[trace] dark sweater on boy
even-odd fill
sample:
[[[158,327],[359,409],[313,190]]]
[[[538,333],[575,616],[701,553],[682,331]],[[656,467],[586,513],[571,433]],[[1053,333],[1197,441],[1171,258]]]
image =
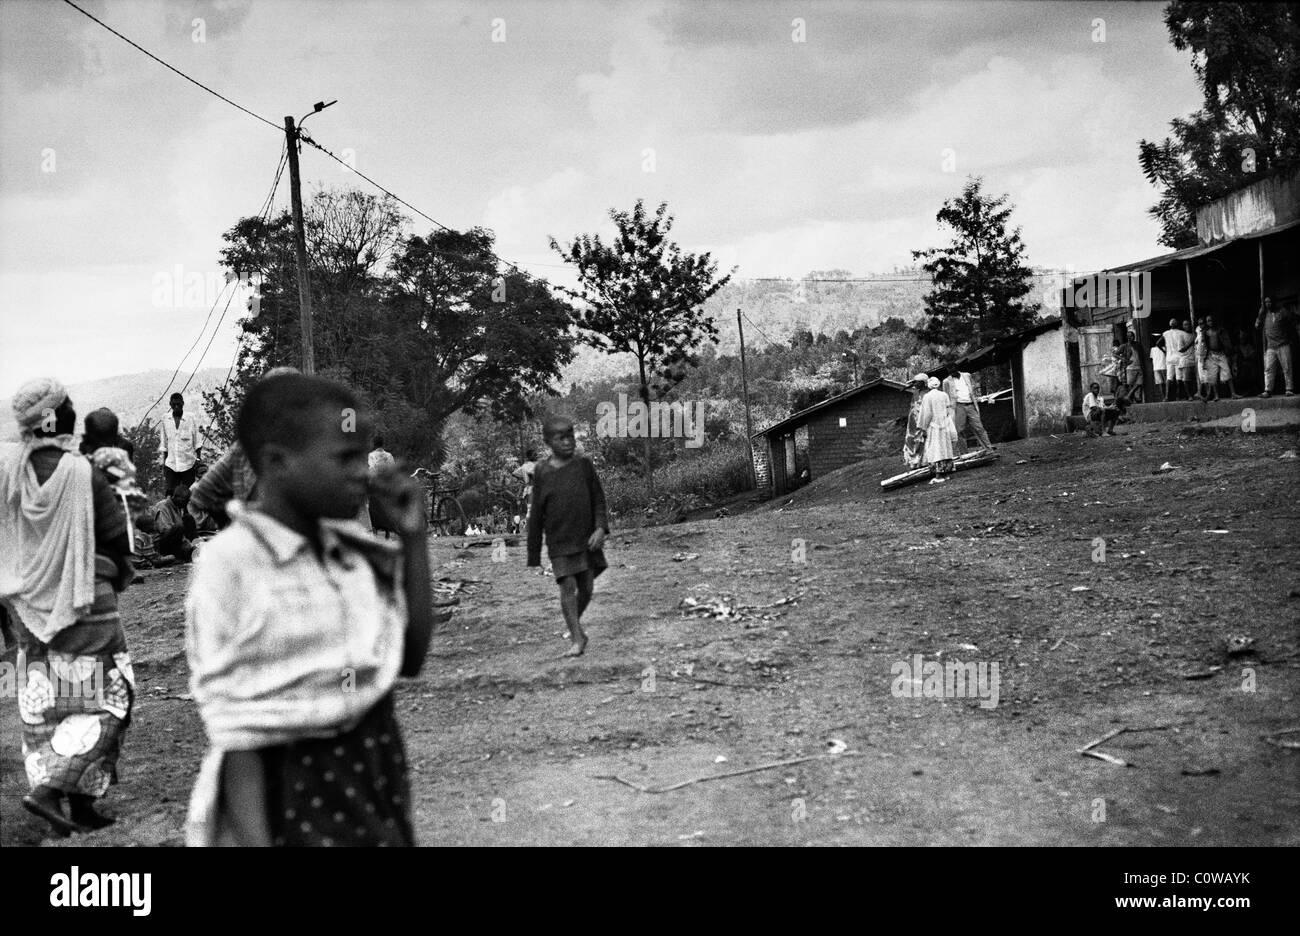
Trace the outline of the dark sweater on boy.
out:
[[[572,555],[587,551],[588,539],[597,528],[608,531],[606,503],[602,487],[593,465],[585,456],[575,455],[569,462],[558,468],[552,466],[548,459],[537,462],[534,478],[533,497],[529,518],[527,546],[527,563],[531,566],[540,565],[542,535],[545,530],[548,555],[552,557]]]

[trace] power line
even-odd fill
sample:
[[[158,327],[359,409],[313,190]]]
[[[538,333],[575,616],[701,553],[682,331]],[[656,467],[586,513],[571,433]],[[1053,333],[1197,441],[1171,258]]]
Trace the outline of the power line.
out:
[[[264,201],[259,216],[265,223],[269,219],[275,195],[285,166],[288,158],[288,146],[287,139],[282,147],[280,159],[270,192]]]
[[[762,328],[755,323],[747,314],[742,311],[741,314],[751,325],[754,328],[767,340],[769,344],[779,344],[774,341],[764,332]]]
[[[65,3],[132,46],[147,56],[198,87],[243,112],[272,127],[279,133],[283,133],[283,128],[271,121],[237,103],[186,74],[160,58],[100,20],[71,0],[64,0]]]
[[[226,285],[222,287],[208,313],[197,337],[178,364],[167,384],[161,394],[145,412],[138,423],[142,425],[146,424],[148,415],[163,399],[171,388],[183,364],[201,340],[214,311],[232,280],[227,278]],[[280,181],[287,153],[287,145],[282,152],[281,157],[270,192],[264,201],[261,216],[264,220],[269,216],[269,212]],[[197,364],[184,386],[187,387],[197,372],[198,366]],[[225,309],[213,332],[213,338],[225,315]],[[233,288],[230,296],[227,300],[226,310],[234,296]],[[212,343],[211,337],[203,355],[206,356],[207,349]]]
[[[185,361],[201,340],[213,313],[230,283],[227,281],[218,294],[207,316],[199,334],[176,367],[166,386],[160,395],[141,417],[140,424],[145,424],[149,414],[168,393]],[[233,290],[231,295],[233,299]]]
[[[321,152],[385,194],[442,230],[454,234],[459,233],[416,207],[376,181],[358,170],[299,129],[298,133],[299,139]],[[506,267],[529,280],[559,291],[579,301],[587,301],[584,297],[569,289],[527,272],[516,263],[505,259],[494,252],[486,251],[487,255]],[[446,255],[472,258],[471,256],[448,251],[437,251]]]
[[[217,334],[233,299],[236,291],[232,289],[221,314],[211,334],[203,352],[200,356],[191,374],[182,388],[179,392],[184,393],[193,379],[201,365]]]
[[[259,216],[263,223],[268,222],[274,206],[274,200],[288,157],[288,142],[286,138],[272,185]],[[244,342],[244,333],[237,336],[236,348],[228,372],[218,393],[223,394],[228,386]],[[195,376],[192,372],[191,379]],[[194,373],[198,372],[196,367]]]

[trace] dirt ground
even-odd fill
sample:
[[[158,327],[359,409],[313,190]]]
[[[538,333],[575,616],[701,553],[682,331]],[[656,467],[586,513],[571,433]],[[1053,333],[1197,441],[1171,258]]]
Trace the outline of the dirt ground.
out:
[[[1003,446],[998,464],[881,496],[877,481],[902,469],[898,458],[854,465],[742,514],[614,534],[587,623],[592,637],[587,657],[566,662],[553,581],[524,568],[521,546],[496,563],[489,548],[459,548],[444,539],[431,546],[437,576],[471,580],[452,619],[436,638],[422,677],[399,686],[398,707],[410,756],[418,841],[438,845],[994,845],[1300,845],[1300,752],[1263,740],[1300,724],[1300,550],[1296,549],[1300,462],[1278,457],[1298,444],[1294,434],[1183,437],[1170,425],[1136,425],[1112,439],[1044,438]],[[124,596],[123,611],[138,675],[138,703],[121,762],[122,781],[104,801],[118,825],[72,842],[107,845],[176,845],[204,739],[187,687],[181,605],[187,571],[153,570]],[[982,708],[978,698],[899,697],[894,665],[922,658],[999,664],[999,705]],[[54,844],[18,804],[24,789],[16,706],[6,699],[0,709],[0,846]],[[803,762],[649,794],[603,776],[654,787],[802,757]],[[719,617],[682,611],[684,598],[763,607]],[[1129,767],[1079,755],[1077,749],[1119,727],[1133,728],[1097,747]],[[1224,641],[1233,634],[1254,637],[1253,653],[1229,658]]]

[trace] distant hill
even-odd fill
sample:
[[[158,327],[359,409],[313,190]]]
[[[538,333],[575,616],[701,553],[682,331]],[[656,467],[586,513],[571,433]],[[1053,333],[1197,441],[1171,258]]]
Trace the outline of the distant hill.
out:
[[[874,327],[890,317],[902,319],[909,325],[919,325],[924,315],[924,296],[931,288],[929,281],[901,281],[924,276],[918,270],[908,270],[893,274],[882,274],[877,282],[834,282],[817,279],[765,281],[739,280],[721,289],[705,306],[719,332],[718,355],[739,354],[739,336],[735,310],[741,307],[745,316],[746,349],[759,349],[773,342],[786,344],[797,329],[834,336],[840,329],[850,332],[862,327]],[[635,359],[630,355],[607,355],[583,346],[574,361],[564,370],[562,385],[621,378],[635,371]],[[846,271],[833,271],[838,279],[852,278]]]
[[[134,374],[123,375],[68,385],[69,394],[78,413],[79,424],[84,415],[94,409],[105,406],[116,412],[123,427],[135,425],[164,391],[172,374],[167,370],[153,370]],[[184,393],[187,411],[199,416],[202,412],[202,394],[219,386],[226,378],[227,368],[206,368],[197,372]],[[0,400],[0,441],[17,439],[17,426],[13,419],[10,397]],[[167,412],[167,402],[164,398],[150,414],[151,420]],[[189,375],[182,372],[167,394],[180,390]]]

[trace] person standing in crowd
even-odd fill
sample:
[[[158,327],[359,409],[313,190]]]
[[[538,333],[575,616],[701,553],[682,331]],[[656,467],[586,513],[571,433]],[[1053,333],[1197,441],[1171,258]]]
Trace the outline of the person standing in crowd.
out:
[[[1277,384],[1274,374],[1280,369],[1284,382],[1286,396],[1294,396],[1293,355],[1291,341],[1292,332],[1296,325],[1296,315],[1289,309],[1275,310],[1272,297],[1265,297],[1256,324],[1256,330],[1263,329],[1265,343],[1264,362],[1264,383],[1262,397],[1268,398]]]
[[[181,392],[172,393],[169,400],[171,415],[162,419],[160,441],[165,493],[170,494],[177,484],[193,485],[195,481],[195,467],[202,450],[198,442],[199,434],[197,422],[193,416],[184,412],[185,403]]]
[[[1123,378],[1124,396],[1129,403],[1145,401],[1143,373],[1141,363],[1141,348],[1137,335],[1134,331],[1128,330],[1124,350],[1124,369],[1122,373]]]
[[[1178,399],[1180,395],[1184,398],[1191,399],[1184,382],[1186,371],[1185,363],[1188,350],[1193,346],[1193,336],[1180,328],[1177,318],[1170,318],[1169,327],[1162,335],[1165,346],[1167,380],[1165,402]]]
[[[920,427],[920,419],[922,400],[927,391],[929,376],[924,373],[917,373],[910,382],[912,397],[906,422],[903,450],[903,458],[906,466],[911,470],[924,466],[924,453],[926,434]]]
[[[523,507],[523,513],[520,519],[521,526],[526,529],[531,503],[537,460],[536,450],[530,447],[525,452],[525,461],[511,473],[523,482],[521,500]]]
[[[395,469],[395,457],[384,448],[384,436],[376,435],[374,439],[374,446],[368,455],[368,472],[371,480]],[[388,539],[393,529],[390,520],[383,515],[382,509],[377,509],[375,503],[368,500],[366,509],[372,532],[376,533],[383,532],[385,539]]]
[[[952,414],[952,403],[947,394],[940,387],[940,380],[936,377],[929,377],[927,383],[928,391],[922,398],[918,427],[925,433],[924,462],[934,466],[936,476],[931,483],[947,480],[943,476],[952,472],[954,457],[953,447],[957,434]]]
[[[1259,375],[1259,359],[1255,336],[1249,323],[1239,325],[1234,342],[1233,369],[1238,392],[1244,396],[1257,393],[1260,388]]]
[[[100,448],[118,448],[124,451],[128,459],[134,462],[134,445],[120,434],[118,417],[112,410],[102,407],[91,412],[85,417],[82,443],[80,449],[83,454],[90,455]]]
[[[1123,352],[1123,345],[1117,340],[1113,340],[1109,356],[1104,359],[1103,365],[1097,375],[1107,379],[1109,392],[1113,393],[1117,392],[1125,367]]]
[[[191,487],[190,510],[209,519],[216,529],[224,529],[232,521],[226,509],[230,501],[248,502],[255,498],[257,475],[237,439],[225,451]],[[298,367],[278,366],[265,371],[260,380],[283,374],[299,374]]]
[[[1185,399],[1190,400],[1198,396],[1199,392],[1196,388],[1199,381],[1198,360],[1196,348],[1196,337],[1191,320],[1187,319],[1182,321],[1181,330],[1187,336],[1184,344],[1180,372],[1183,393]]]
[[[1227,329],[1216,325],[1212,316],[1206,315],[1202,333],[1202,362],[1201,366],[1208,401],[1217,401],[1219,397],[1218,385],[1220,381],[1226,382],[1232,399],[1241,399],[1235,388],[1233,373],[1229,363],[1229,357],[1233,348],[1230,334]]]
[[[1154,384],[1154,390],[1158,393],[1160,400],[1167,400],[1166,379],[1166,359],[1163,335],[1159,335],[1151,347],[1150,354]]]
[[[74,449],[76,414],[65,388],[52,378],[29,381],[15,395],[12,402],[22,441],[0,446],[0,596],[10,601],[26,632],[23,645],[26,688],[19,696],[24,763],[31,792],[21,800],[25,809],[46,821],[58,836],[101,828],[115,821],[97,811],[94,804],[117,779],[117,763],[133,703],[135,679],[118,611],[118,594],[133,580],[126,515],[107,475]]]
[[[963,455],[966,451],[965,430],[969,427],[982,451],[990,451],[992,446],[980,416],[972,375],[952,368],[942,385],[944,390],[948,395],[953,406],[953,415],[957,439],[955,453]]]

